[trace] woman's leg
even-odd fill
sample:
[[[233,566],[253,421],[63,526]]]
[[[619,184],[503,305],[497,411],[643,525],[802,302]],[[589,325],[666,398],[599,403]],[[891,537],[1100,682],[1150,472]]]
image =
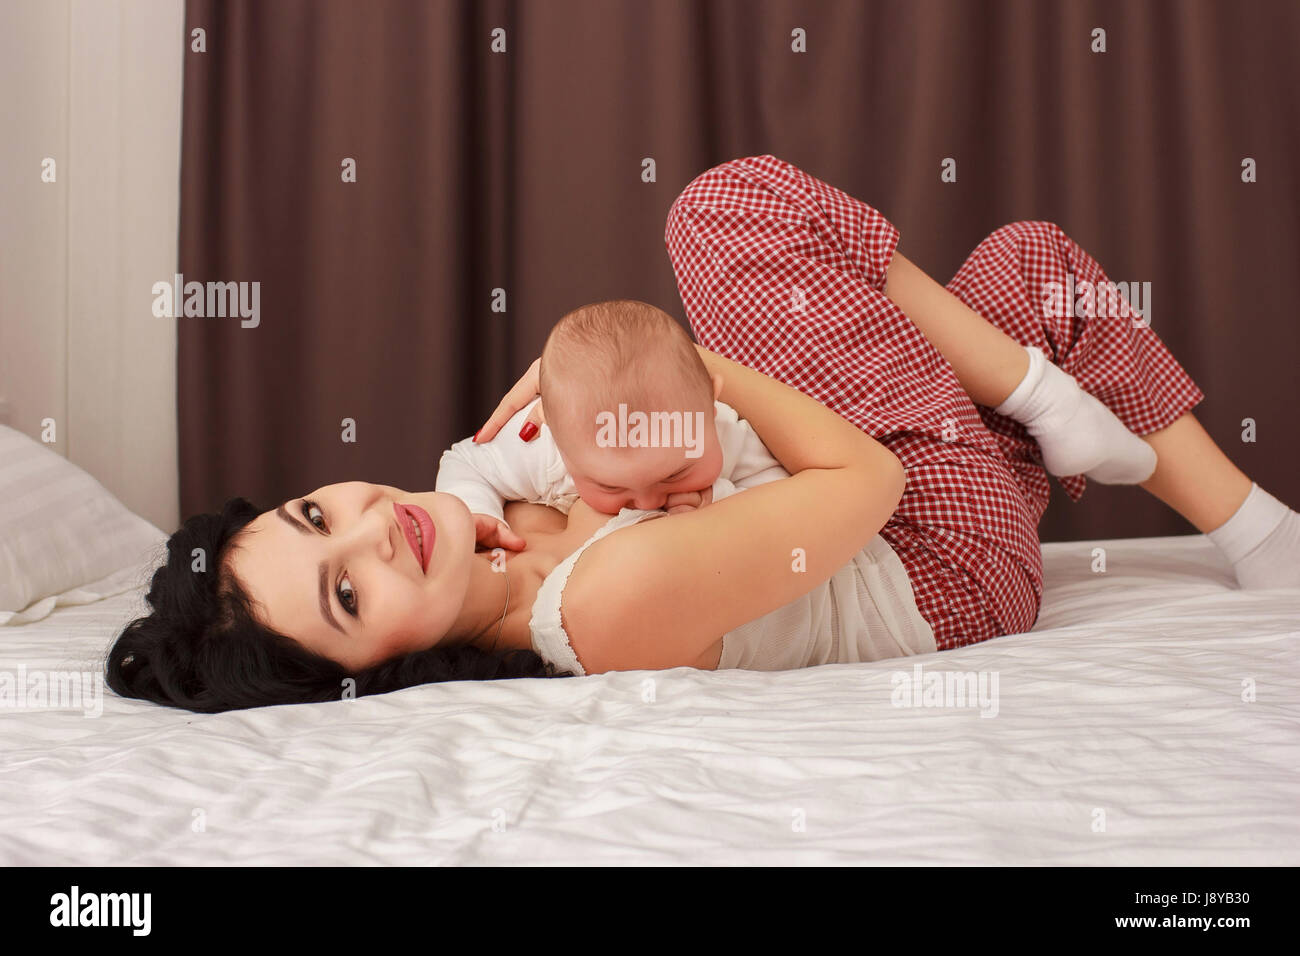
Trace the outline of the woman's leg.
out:
[[[1001,404],[1013,391],[1028,371],[1029,359],[1021,344],[995,326],[926,274],[897,250],[888,268],[884,292],[896,303],[949,362],[962,386],[976,404],[991,408]]]
[[[1187,412],[1167,427],[1142,436],[1156,451],[1158,458],[1157,470],[1141,487],[1180,513],[1201,532],[1208,533],[1222,526],[1244,502],[1252,484],[1251,479],[1230,461],[1191,413]]]
[[[1227,558],[1242,588],[1300,587],[1300,515],[1254,483],[1228,459],[1189,412],[1205,396],[1142,318],[1132,315],[1124,298],[1107,301],[1097,294],[1088,310],[1089,290],[1115,290],[1098,263],[1056,225],[1044,222],[1017,222],[997,230],[976,248],[946,288],[968,308],[940,315],[924,301],[920,322],[955,349],[959,364],[975,365],[963,350],[981,346],[1006,357],[1008,348],[977,323],[983,316],[1018,344],[1035,351],[1044,386],[1050,384],[1067,408],[1092,417],[1082,430],[1093,443],[1082,455],[1059,443],[1071,440],[1075,430],[1058,426],[1078,420],[1055,413],[1053,395],[1040,396],[1031,379],[1012,398],[996,408],[979,406],[980,415],[1026,486],[1033,486],[1045,473],[1035,465],[1054,442],[1056,461],[1113,459],[1087,476],[1140,484],[1202,530]],[[964,372],[984,400],[995,401],[1007,379],[980,380],[980,370],[969,367]],[[1045,309],[1042,305],[1069,288],[1081,293],[1083,308]],[[1086,477],[1053,469],[1073,500],[1082,495]],[[1029,429],[1003,412],[1031,421]],[[1034,406],[1046,404],[1047,414],[1040,417]],[[1042,365],[1043,352],[1058,368]]]
[[[756,156],[727,162],[697,177],[675,201],[667,217],[665,240],[688,318],[700,344],[804,391],[891,448],[907,469],[907,485],[898,509],[880,533],[905,566],[920,612],[931,625],[940,650],[1027,630],[1034,624],[1041,599],[1042,563],[1035,527],[1050,495],[1044,470],[1028,459],[1011,467],[1001,438],[992,434],[946,360],[882,289],[899,233],[877,210],[774,156]]]
[[[884,291],[893,298],[953,367],[959,381],[977,404],[991,409],[1001,404],[1025,376],[1029,361],[1022,344],[987,320],[897,252],[888,272]],[[1243,504],[1252,481],[1227,458],[1189,411],[1173,423],[1142,437],[1158,453],[1156,472],[1140,486],[1176,510],[1203,533],[1221,526]],[[1113,318],[1099,321],[1127,321]]]

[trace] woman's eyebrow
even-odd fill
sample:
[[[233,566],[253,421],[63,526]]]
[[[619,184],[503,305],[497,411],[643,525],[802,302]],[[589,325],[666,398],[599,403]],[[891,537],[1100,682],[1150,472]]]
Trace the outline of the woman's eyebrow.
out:
[[[282,519],[302,534],[310,535],[314,533],[313,531],[291,517],[287,511],[283,503],[276,508],[276,514]]]
[[[332,626],[341,633],[346,635],[346,631],[340,626],[333,613],[330,605],[329,596],[328,573],[328,561],[322,561],[319,566],[319,592],[320,606],[322,617]]]
[[[333,614],[329,598],[328,571],[328,561],[322,561],[319,566],[319,598],[322,617],[335,629],[346,635],[346,631],[339,623]],[[283,503],[276,508],[276,514],[302,534],[310,535],[317,533],[294,519],[288,513]]]

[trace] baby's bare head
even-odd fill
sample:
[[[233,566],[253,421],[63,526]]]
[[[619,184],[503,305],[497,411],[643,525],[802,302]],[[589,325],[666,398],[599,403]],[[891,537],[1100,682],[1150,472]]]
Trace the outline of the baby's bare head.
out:
[[[566,314],[551,331],[541,357],[539,379],[547,420],[566,465],[584,499],[598,510],[616,514],[620,507],[658,508],[669,493],[701,490],[712,485],[721,470],[721,452],[714,423],[714,385],[688,333],[670,315],[649,304],[633,300],[614,300],[588,305]]]

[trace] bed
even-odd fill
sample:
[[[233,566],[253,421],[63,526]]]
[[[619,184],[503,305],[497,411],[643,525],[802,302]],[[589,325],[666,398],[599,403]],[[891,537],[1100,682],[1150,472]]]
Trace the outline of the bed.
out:
[[[1208,538],[1192,536],[1045,544],[1046,600],[1035,630],[959,650],[899,660],[776,673],[695,671],[627,672],[585,678],[429,685],[364,699],[202,716],[115,697],[104,687],[99,717],[75,710],[4,709],[0,769],[0,864],[292,864],[1046,864],[1223,865],[1300,864],[1300,589],[1241,592]],[[58,608],[40,621],[0,628],[0,669],[94,670],[117,629],[143,606],[139,587],[92,603]],[[988,696],[935,708],[921,692],[936,672],[984,674]]]

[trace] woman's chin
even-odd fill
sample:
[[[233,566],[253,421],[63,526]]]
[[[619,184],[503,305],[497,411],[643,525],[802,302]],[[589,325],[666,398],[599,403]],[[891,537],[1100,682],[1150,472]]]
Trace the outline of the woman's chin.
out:
[[[476,534],[472,516],[466,504],[457,496],[445,493],[431,492],[412,496],[413,500],[428,512],[435,525],[435,545],[430,560],[430,572],[449,555],[470,555],[475,551]]]

